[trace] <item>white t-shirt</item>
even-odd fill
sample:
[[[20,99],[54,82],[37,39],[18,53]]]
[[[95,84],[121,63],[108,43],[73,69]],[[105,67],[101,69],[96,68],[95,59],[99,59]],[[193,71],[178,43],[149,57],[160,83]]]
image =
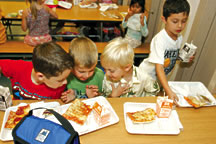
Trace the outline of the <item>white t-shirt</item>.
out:
[[[150,46],[150,53],[148,58],[143,60],[143,62],[139,65],[147,72],[155,79],[156,79],[155,63],[156,64],[160,64],[164,65],[164,70],[166,75],[173,69],[177,59],[178,59],[179,50],[181,46],[182,41],[182,37],[181,35],[176,39],[178,40],[173,40],[167,33],[165,29],[162,29],[152,40]]]

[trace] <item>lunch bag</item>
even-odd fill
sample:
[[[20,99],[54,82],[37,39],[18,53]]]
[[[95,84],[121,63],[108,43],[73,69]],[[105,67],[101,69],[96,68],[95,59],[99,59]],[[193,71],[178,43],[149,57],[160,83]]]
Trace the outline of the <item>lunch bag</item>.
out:
[[[37,109],[30,110],[29,114],[22,118],[22,119],[15,127],[12,131],[12,134],[14,141],[15,144],[30,144],[28,143],[35,144],[80,144],[79,137],[78,133],[77,133],[69,122],[69,121],[59,114],[53,110],[49,109],[47,109],[48,111],[54,115],[61,124],[61,125],[49,120],[37,117],[33,115],[32,116],[33,110],[40,109],[42,108],[35,108]]]

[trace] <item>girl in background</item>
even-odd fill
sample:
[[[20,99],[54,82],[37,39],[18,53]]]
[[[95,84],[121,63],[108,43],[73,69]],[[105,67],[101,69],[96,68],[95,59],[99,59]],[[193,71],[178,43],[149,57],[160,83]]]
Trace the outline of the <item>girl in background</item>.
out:
[[[127,28],[127,32],[125,38],[128,42],[131,47],[135,48],[141,45],[142,36],[146,37],[148,34],[148,30],[146,22],[146,16],[144,15],[145,7],[145,0],[132,0],[129,7],[128,12],[128,13],[125,17],[122,23],[123,27],[123,28]]]
[[[55,11],[44,5],[44,0],[25,0],[28,1],[30,4],[30,8],[25,9],[22,14],[22,27],[23,31],[25,31],[29,30],[27,35],[26,35],[24,39],[24,43],[28,44],[32,46],[33,46],[47,42],[52,41],[52,39],[50,35],[49,34],[49,27],[48,22],[49,24],[49,18],[58,18],[58,17]]]

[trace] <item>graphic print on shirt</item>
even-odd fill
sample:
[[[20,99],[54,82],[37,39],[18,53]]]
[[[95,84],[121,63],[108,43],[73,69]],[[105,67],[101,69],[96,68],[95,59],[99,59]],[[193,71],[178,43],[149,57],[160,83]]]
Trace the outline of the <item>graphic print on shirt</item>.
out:
[[[76,95],[76,98],[82,98],[80,99],[84,98],[88,98],[88,97],[85,92],[80,91],[82,90],[77,90],[75,91]]]
[[[166,50],[164,54],[164,71],[166,75],[174,68],[176,61],[178,57],[179,50]]]
[[[46,99],[51,99],[51,97],[47,97],[38,95],[39,94],[29,92],[29,91],[22,87],[22,86],[19,82],[15,82],[13,88],[12,86],[14,98],[17,99],[23,100],[24,99],[39,99],[37,100]]]

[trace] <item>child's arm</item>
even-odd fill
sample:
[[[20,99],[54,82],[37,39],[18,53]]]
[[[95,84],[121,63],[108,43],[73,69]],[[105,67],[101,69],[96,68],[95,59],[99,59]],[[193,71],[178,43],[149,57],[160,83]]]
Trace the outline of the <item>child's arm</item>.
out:
[[[143,12],[140,16],[141,30],[142,35],[145,37],[147,36],[149,32],[148,29],[146,21],[147,21],[146,18],[145,14]]]
[[[24,32],[27,31],[27,23],[26,18],[28,14],[28,9],[25,9],[22,14],[22,24],[21,25],[22,29]]]
[[[134,15],[134,14],[130,9],[129,7],[127,15],[125,17],[125,22],[127,22],[130,17]]]
[[[171,89],[168,84],[168,82],[166,78],[165,71],[164,73],[164,68],[162,64],[155,64],[156,66],[156,70],[157,76],[164,89],[164,90],[168,96],[168,97],[172,99],[176,105],[178,105],[177,102],[179,100],[177,96]]]
[[[123,28],[127,28],[127,24],[128,20],[133,14],[132,10],[131,12],[130,9],[128,9],[128,13],[123,20],[122,23]]]
[[[58,15],[57,14],[54,10],[49,8],[48,6],[44,5],[43,5],[47,11],[48,11],[51,16],[51,18],[53,18],[58,19]]]
[[[71,89],[68,90],[62,93],[62,96],[60,97],[61,99],[64,103],[68,103],[75,99],[76,98],[75,91]]]

